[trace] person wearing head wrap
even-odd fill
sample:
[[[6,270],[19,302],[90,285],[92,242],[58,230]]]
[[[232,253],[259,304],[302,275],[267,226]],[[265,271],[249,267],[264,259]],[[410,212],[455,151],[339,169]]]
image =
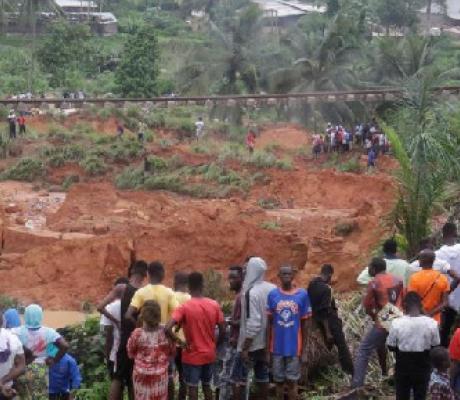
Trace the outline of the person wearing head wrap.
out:
[[[23,346],[17,337],[7,329],[3,328],[0,328],[0,400],[3,400],[11,398],[15,395],[15,391],[12,387],[14,381],[25,372],[25,362]]]
[[[24,319],[24,325],[18,328],[13,329],[12,332],[16,334],[29,355],[29,357],[32,361],[28,368],[28,374],[32,378],[26,382],[28,390],[35,394],[40,393],[44,396],[48,397],[47,376],[47,368],[52,366],[59,362],[66,353],[69,346],[65,340],[56,330],[42,325],[43,317],[43,310],[38,304],[32,304],[25,308]]]
[[[5,311],[3,315],[3,327],[7,329],[11,329],[19,327],[21,325],[21,321],[20,316],[17,310],[13,308],[10,308]]]
[[[242,388],[247,384],[248,372],[247,366],[250,365],[254,370],[255,379],[258,389],[259,398],[268,398],[269,369],[266,351],[267,345],[267,337],[266,333],[267,329],[267,301],[268,295],[272,289],[277,287],[273,284],[265,281],[265,274],[267,270],[267,264],[261,257],[251,257],[248,262],[246,268],[246,272],[241,293],[241,305],[240,334],[237,348],[238,354],[235,363],[232,375],[232,379],[236,385],[235,389],[237,393],[241,393]]]

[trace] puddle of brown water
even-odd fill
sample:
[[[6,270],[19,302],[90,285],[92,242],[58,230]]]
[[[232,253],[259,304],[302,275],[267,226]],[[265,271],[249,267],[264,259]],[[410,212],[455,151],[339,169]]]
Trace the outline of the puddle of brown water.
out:
[[[86,314],[80,312],[74,311],[58,311],[44,310],[44,318],[43,325],[54,328],[62,328],[69,325],[74,325],[82,322],[86,319]]]

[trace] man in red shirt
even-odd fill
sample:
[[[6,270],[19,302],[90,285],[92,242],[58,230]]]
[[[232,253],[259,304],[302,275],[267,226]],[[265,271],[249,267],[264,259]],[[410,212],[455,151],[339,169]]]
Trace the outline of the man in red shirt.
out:
[[[203,296],[204,279],[202,273],[194,272],[189,275],[188,282],[189,292],[192,298],[176,309],[172,314],[172,318],[167,324],[165,329],[168,335],[176,339],[172,329],[177,325],[182,326],[186,340],[185,347],[182,353],[182,360],[184,379],[187,386],[190,400],[198,400],[198,387],[201,382],[205,400],[212,400],[211,382],[212,378],[212,368],[216,358],[216,345],[223,342],[225,333],[225,325],[222,310],[217,302]],[[216,326],[218,327],[219,334],[216,344]]]
[[[378,350],[382,371],[386,374],[386,363],[383,362],[383,354],[386,354],[386,340],[388,335],[388,331],[380,322],[378,316],[380,311],[389,303],[397,307],[401,308],[402,304],[403,290],[403,283],[401,279],[393,275],[386,272],[386,263],[384,259],[380,258],[373,258],[368,268],[369,274],[374,279],[368,283],[367,291],[363,300],[363,305],[367,314],[372,318],[374,322],[370,330],[364,337],[360,344],[354,364],[354,372],[352,382],[352,388],[361,388],[364,384],[365,378],[370,357],[374,350]]]

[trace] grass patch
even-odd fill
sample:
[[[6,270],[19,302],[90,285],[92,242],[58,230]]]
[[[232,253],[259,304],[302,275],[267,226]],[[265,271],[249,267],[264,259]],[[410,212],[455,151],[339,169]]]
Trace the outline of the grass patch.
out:
[[[31,182],[43,177],[44,177],[46,170],[44,163],[40,160],[35,158],[23,158],[17,163],[13,166],[7,169],[0,174],[0,178],[3,180],[14,180]]]
[[[267,198],[262,198],[258,199],[258,206],[264,209],[276,209],[281,207],[281,204],[279,200],[275,198],[271,197]]]
[[[144,172],[141,168],[126,167],[120,174],[116,176],[115,180],[115,184],[117,188],[122,189],[136,189],[141,187],[144,183]]]
[[[41,158],[45,159],[46,163],[53,167],[58,167],[63,165],[67,162],[77,162],[83,159],[85,152],[81,145],[75,144],[71,144],[59,147],[46,147],[42,149],[41,154]]]
[[[80,181],[80,177],[77,175],[68,175],[70,176],[66,176],[61,186],[64,191],[68,191],[72,185],[79,182]]]
[[[104,174],[107,170],[107,166],[105,162],[98,154],[94,153],[88,153],[84,159],[80,163],[80,165],[89,176],[95,176]]]
[[[263,221],[260,225],[260,226],[262,229],[275,231],[281,229],[282,226],[280,222],[271,220],[273,221]]]
[[[352,172],[356,173],[361,171],[361,167],[358,156],[353,156],[352,158],[338,165],[337,169],[342,172]]]

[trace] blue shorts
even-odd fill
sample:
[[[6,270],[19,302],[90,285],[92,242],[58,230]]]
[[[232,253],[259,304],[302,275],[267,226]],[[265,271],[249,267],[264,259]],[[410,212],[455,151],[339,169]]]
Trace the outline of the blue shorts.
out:
[[[241,358],[241,352],[236,355],[231,376],[233,383],[240,385],[245,385],[247,384],[249,369],[248,371],[248,367],[254,369],[254,374],[255,382],[260,383],[269,383],[269,367],[266,361],[266,353],[264,349],[249,352],[250,365],[248,366],[244,364]]]
[[[296,382],[300,379],[301,375],[300,361],[298,356],[281,356],[273,355],[272,359],[273,359],[272,367],[273,379],[276,383],[281,383],[287,381]]]
[[[193,365],[184,363],[182,364],[184,380],[187,386],[198,387],[200,383],[205,386],[210,385],[212,380],[213,374],[213,364],[197,365]]]

